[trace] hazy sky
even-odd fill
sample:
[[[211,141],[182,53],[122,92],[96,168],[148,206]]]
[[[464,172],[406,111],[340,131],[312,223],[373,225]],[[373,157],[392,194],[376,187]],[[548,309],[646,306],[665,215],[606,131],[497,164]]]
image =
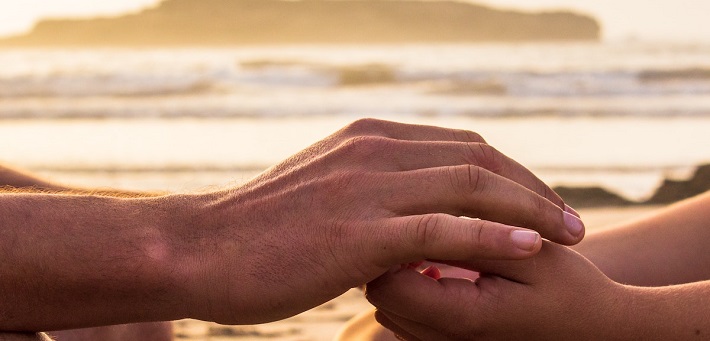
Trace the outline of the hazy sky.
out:
[[[604,37],[609,40],[623,39],[633,37],[648,40],[710,41],[710,26],[707,19],[710,9],[710,1],[706,0],[524,0],[467,0],[473,2],[479,2],[497,6],[537,10],[546,9],[574,9],[592,14],[600,20],[604,29]],[[0,35],[7,35],[28,30],[38,18],[49,16],[80,16],[109,15],[138,9],[155,4],[157,0],[0,0]]]

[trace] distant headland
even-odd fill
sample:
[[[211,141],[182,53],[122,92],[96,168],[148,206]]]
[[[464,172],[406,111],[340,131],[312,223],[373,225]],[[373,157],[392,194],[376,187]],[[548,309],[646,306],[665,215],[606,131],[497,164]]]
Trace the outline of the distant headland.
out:
[[[665,179],[649,199],[641,202],[632,201],[604,188],[598,187],[557,187],[553,189],[571,206],[579,208],[618,206],[653,205],[665,205],[695,196],[710,190],[710,164],[705,164],[698,167],[689,179],[679,180]]]
[[[0,40],[0,46],[219,46],[258,44],[296,44],[439,43],[553,41],[599,41],[600,27],[596,20],[588,16],[569,12],[549,12],[531,13],[496,9],[474,4],[452,1],[382,0],[306,0],[294,1],[272,0],[165,0],[157,6],[139,12],[116,17],[89,19],[52,19],[41,21],[27,34]]]

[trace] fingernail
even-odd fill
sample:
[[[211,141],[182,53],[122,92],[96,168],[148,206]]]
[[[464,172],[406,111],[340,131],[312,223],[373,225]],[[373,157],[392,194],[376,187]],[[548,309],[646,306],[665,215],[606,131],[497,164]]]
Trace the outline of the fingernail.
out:
[[[432,266],[434,265],[428,267],[420,273],[426,276],[434,279],[437,280],[441,278],[441,273],[439,269],[435,266]]]
[[[540,236],[537,232],[533,231],[525,230],[513,230],[510,236],[511,240],[515,246],[523,250],[528,251],[533,251],[538,240],[539,240]]]
[[[571,207],[566,204],[565,205],[564,211],[574,215],[579,218],[581,218],[581,216],[575,209]]]
[[[564,221],[569,233],[575,237],[579,237],[584,230],[584,224],[579,218],[572,214],[568,212],[564,212],[563,217],[564,215]]]

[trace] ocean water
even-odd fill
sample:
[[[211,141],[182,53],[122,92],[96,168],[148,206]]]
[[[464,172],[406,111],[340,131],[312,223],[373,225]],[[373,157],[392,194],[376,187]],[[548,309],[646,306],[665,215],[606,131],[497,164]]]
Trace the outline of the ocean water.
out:
[[[637,200],[648,196],[664,177],[685,177],[692,173],[693,167],[710,160],[710,46],[637,42],[593,44],[306,46],[249,47],[229,49],[174,49],[0,50],[0,162],[19,165],[70,183],[150,189],[193,190],[243,182],[262,170],[358,118],[369,117],[474,130],[482,134],[494,146],[524,164],[552,185],[603,185]]]

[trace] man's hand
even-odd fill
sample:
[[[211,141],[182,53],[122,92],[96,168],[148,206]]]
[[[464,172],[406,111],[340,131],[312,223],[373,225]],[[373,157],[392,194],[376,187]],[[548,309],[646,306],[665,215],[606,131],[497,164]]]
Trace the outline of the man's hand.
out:
[[[299,313],[380,276],[394,265],[424,260],[523,259],[535,255],[541,247],[541,236],[562,244],[575,244],[584,236],[584,226],[558,196],[524,168],[486,144],[479,135],[464,131],[362,119],[276,166],[242,187],[211,193],[119,198],[103,192],[56,193],[0,192],[0,324],[0,331],[57,330],[129,323],[194,318],[230,324],[243,324],[271,321]]]
[[[539,251],[542,241],[538,234],[525,228],[537,230],[546,238],[567,245],[579,242],[584,234],[583,224],[554,192],[527,170],[489,145],[476,133],[434,127],[409,125],[367,119],[358,121],[274,167],[244,186],[226,192],[210,194],[202,212],[194,217],[201,222],[177,238],[188,242],[183,249],[187,250],[185,290],[188,306],[200,309],[193,317],[228,324],[260,323],[288,317],[323,303],[352,288],[377,278],[394,265],[424,260],[521,259],[531,257]]]

